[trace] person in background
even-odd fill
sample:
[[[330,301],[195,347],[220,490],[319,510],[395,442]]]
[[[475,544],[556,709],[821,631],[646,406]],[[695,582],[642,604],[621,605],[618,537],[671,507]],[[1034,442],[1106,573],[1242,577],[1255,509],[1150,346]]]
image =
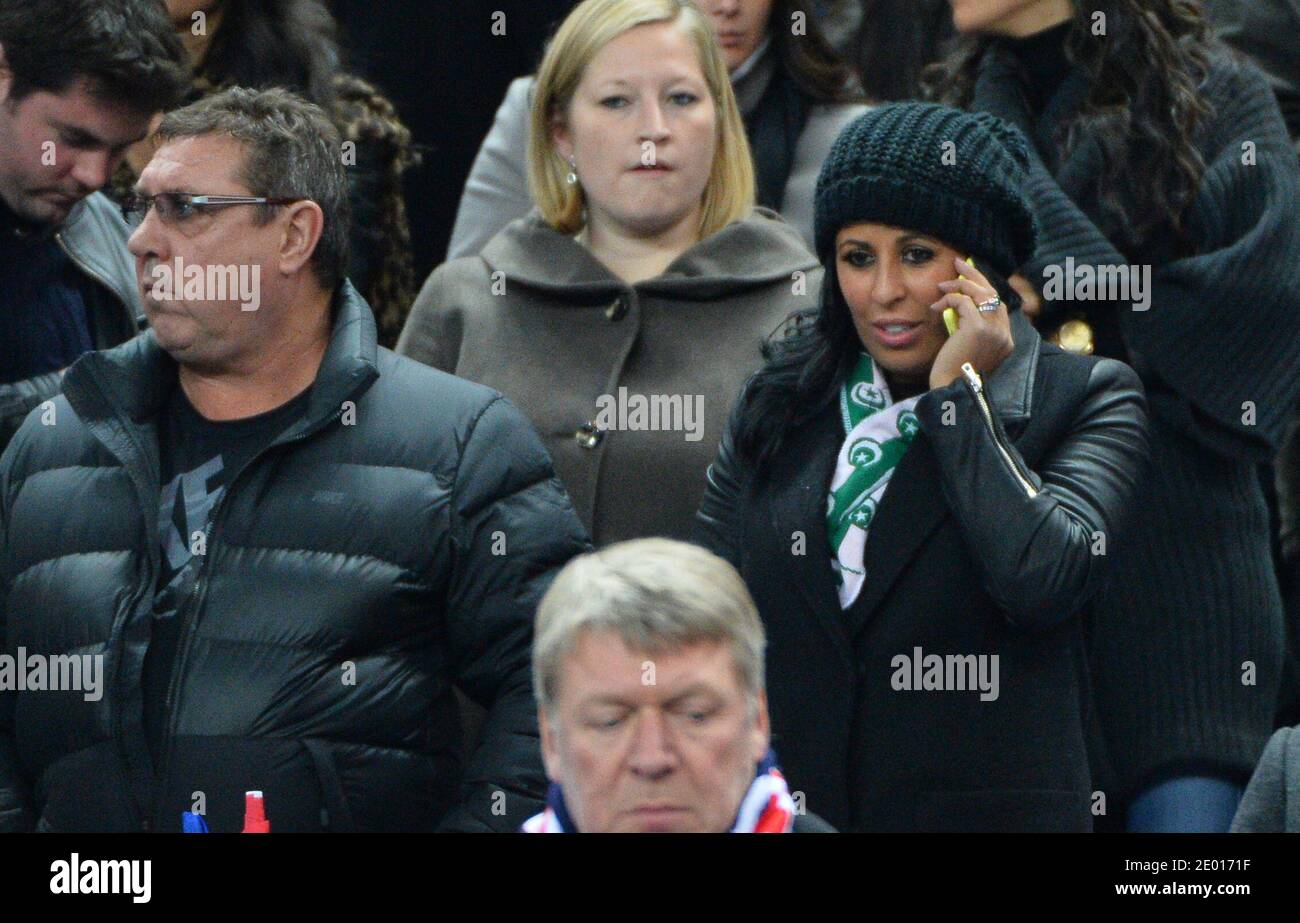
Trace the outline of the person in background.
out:
[[[545,810],[524,822],[523,833],[629,832],[762,833],[835,832],[821,818],[805,812],[789,791],[772,750],[764,684],[764,631],[753,602],[737,572],[727,562],[696,546],[663,539],[638,539],[575,558],[562,569],[539,605],[534,632],[533,682],[545,765],[551,782]]]
[[[807,244],[812,245],[812,193],[823,158],[840,129],[863,110],[861,89],[851,69],[839,59],[822,36],[805,0],[697,0],[698,9],[709,17],[722,52],[750,144],[757,179],[757,203],[778,212],[801,232]],[[535,77],[525,77],[512,83],[466,181],[447,258],[477,254],[493,235],[511,221],[526,214],[532,205],[526,180],[527,170],[524,157]],[[686,0],[676,0],[681,5],[695,5]]]
[[[135,229],[129,241],[150,330],[118,348],[86,354],[70,368],[52,410],[57,426],[30,415],[0,461],[0,634],[6,651],[43,657],[75,650],[113,664],[113,682],[96,697],[65,689],[0,689],[0,830],[173,831],[200,791],[212,831],[239,831],[246,790],[260,790],[276,831],[513,830],[540,807],[545,788],[528,674],[534,608],[558,567],[590,546],[535,433],[500,394],[406,360],[377,345],[374,316],[346,277],[349,214],[339,135],[322,109],[285,90],[230,88],[168,113],[156,132],[161,143],[125,205]],[[488,710],[481,743],[463,767],[455,687]],[[192,269],[237,268],[241,291],[189,285]]]
[[[946,43],[952,38],[951,13],[946,0],[825,0],[821,16],[823,30],[839,55],[853,66],[868,97],[876,101],[900,101],[919,98],[923,92],[921,76],[926,65],[941,60]]]
[[[674,0],[585,0],[564,21],[541,64],[532,103],[527,162],[538,209],[497,233],[479,255],[449,261],[431,274],[413,307],[397,351],[430,365],[496,388],[518,405],[539,430],[575,506],[597,545],[648,535],[686,538],[731,401],[748,375],[761,364],[761,343],[794,310],[811,302],[820,269],[792,227],[754,204],[753,168],[738,106],[710,23],[696,6]]]
[[[377,15],[374,0],[329,0],[349,62],[359,74],[381,82],[412,134],[425,166],[405,173],[406,202],[420,204],[407,210],[412,236],[412,261],[417,281],[426,278],[446,257],[459,199],[470,167],[510,82],[540,61],[545,42],[577,0],[494,0],[490,3],[430,2],[426,0],[383,0],[382,15]]]
[[[1027,144],[1014,129],[986,115],[915,102],[884,105],[857,119],[837,140],[818,182],[817,246],[825,271],[820,310],[797,333],[773,345],[771,360],[738,399],[700,506],[697,539],[737,567],[753,595],[768,632],[767,684],[773,727],[792,786],[807,794],[807,805],[840,829],[875,831],[1087,831],[1092,825],[1086,729],[1082,615],[1109,578],[1112,558],[1094,553],[1099,533],[1115,553],[1130,540],[1123,526],[1146,461],[1146,410],[1137,376],[1120,362],[1071,355],[1044,343],[1022,314],[1006,277],[1034,251],[1036,227],[1022,190]],[[957,330],[949,335],[941,311],[957,313]],[[944,142],[955,143],[956,160],[947,161]]]
[[[1205,8],[1212,30],[1230,47],[1251,59],[1267,76],[1297,153],[1300,157],[1300,54],[1295,36],[1300,35],[1300,0],[1206,0]],[[1300,723],[1300,407],[1290,422],[1275,464],[1262,466],[1261,474],[1271,513],[1277,518],[1275,558],[1287,619],[1288,642],[1276,722],[1280,727]]]
[[[848,59],[847,49],[861,24],[862,14],[862,0],[810,0],[810,9],[817,18],[820,30],[827,41],[842,58]]]
[[[1027,191],[1043,232],[1035,255],[1019,270],[1042,305],[1038,326],[1069,348],[1129,361],[1143,379],[1150,405],[1152,464],[1135,511],[1135,541],[1115,553],[1115,575],[1095,605],[1089,652],[1104,748],[1094,747],[1096,784],[1128,829],[1138,831],[1225,831],[1272,727],[1284,650],[1284,617],[1270,546],[1270,526],[1256,466],[1273,459],[1300,397],[1300,223],[1294,219],[1300,176],[1293,147],[1268,83],[1254,66],[1231,55],[1210,36],[1200,5],[1179,0],[951,0],[955,26],[964,38],[930,84],[946,101],[1001,116],[1019,127],[1032,142]]]
[[[376,314],[381,346],[393,347],[414,295],[410,236],[402,187],[403,173],[419,162],[410,135],[393,106],[374,86],[343,70],[335,23],[322,0],[165,0],[174,28],[194,60],[195,78],[189,94],[190,101],[230,86],[261,88],[277,86],[290,89],[321,106],[329,114],[348,149],[339,152],[348,171],[350,205],[354,216],[348,276]],[[156,140],[147,140],[131,149],[113,178],[112,193],[119,200],[129,194],[137,176],[156,148]]]
[[[1284,727],[1277,730],[1269,740],[1245,791],[1230,828],[1231,833],[1300,833],[1300,727]]]
[[[1300,154],[1300,53],[1297,49],[1296,37],[1300,32],[1300,0],[1204,0],[1206,16],[1214,33],[1229,46],[1249,58],[1264,72],[1274,93],[1287,128]]]
[[[152,114],[177,104],[188,81],[186,55],[156,0],[0,0],[0,452],[29,412],[59,393],[62,372],[86,350],[112,347],[136,335],[143,321],[126,240],[129,233],[116,208],[97,190],[104,185],[129,146],[147,134]]]

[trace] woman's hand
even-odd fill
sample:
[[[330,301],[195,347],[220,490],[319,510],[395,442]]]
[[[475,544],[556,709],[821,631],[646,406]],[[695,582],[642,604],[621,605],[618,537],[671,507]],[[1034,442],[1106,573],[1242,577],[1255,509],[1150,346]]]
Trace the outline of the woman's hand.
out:
[[[968,361],[982,375],[992,374],[1012,352],[1014,347],[1006,305],[999,303],[995,311],[979,312],[977,305],[999,297],[995,289],[977,269],[958,257],[953,260],[957,272],[966,277],[938,283],[943,296],[929,308],[940,315],[948,306],[957,310],[959,317],[959,328],[940,349],[931,368],[929,381],[931,389],[945,387],[961,375],[961,366]]]

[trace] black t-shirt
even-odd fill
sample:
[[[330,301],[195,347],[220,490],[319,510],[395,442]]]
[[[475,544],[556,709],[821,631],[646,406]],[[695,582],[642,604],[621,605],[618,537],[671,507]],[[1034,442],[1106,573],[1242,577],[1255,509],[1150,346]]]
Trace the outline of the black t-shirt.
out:
[[[161,416],[159,428],[161,479],[159,530],[161,565],[155,592],[151,642],[145,658],[143,676],[144,722],[156,766],[159,762],[166,720],[165,701],[180,638],[181,613],[193,594],[203,558],[193,551],[205,551],[209,522],[230,481],[250,459],[268,445],[303,413],[310,389],[277,408],[254,417],[220,422],[207,420],[196,411],[177,384]]]

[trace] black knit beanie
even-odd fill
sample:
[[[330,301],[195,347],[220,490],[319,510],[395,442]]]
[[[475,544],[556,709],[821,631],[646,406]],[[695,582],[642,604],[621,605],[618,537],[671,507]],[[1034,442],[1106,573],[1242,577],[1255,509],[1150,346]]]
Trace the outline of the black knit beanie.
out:
[[[1033,214],[1022,191],[1028,164],[1026,141],[1016,128],[993,116],[927,103],[908,102],[875,107],[848,124],[836,140],[820,171],[815,198],[815,240],[819,258],[829,266],[836,235],[844,226],[861,222],[874,222],[925,233],[962,252],[985,260],[1007,278],[1032,257],[1037,237]]]

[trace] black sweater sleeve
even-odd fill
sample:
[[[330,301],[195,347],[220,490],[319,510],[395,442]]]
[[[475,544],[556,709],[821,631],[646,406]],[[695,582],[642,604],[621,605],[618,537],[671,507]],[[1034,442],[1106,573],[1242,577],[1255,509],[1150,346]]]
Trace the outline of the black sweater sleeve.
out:
[[[1143,311],[1116,304],[1130,361],[1147,383],[1151,411],[1211,451],[1226,457],[1268,462],[1275,454],[1300,394],[1300,224],[1296,218],[1300,189],[1300,171],[1276,104],[1262,75],[1250,64],[1217,55],[1202,90],[1215,109],[1201,148],[1207,169],[1185,217],[1193,254],[1151,267],[1150,305]],[[1031,170],[1026,189],[1040,225],[1040,246],[1023,272],[1042,292],[1048,269],[1073,258],[1075,266],[1124,266],[1130,262],[1062,188],[1031,146]],[[1028,115],[1003,61],[983,70],[974,103],[1027,129]],[[1045,316],[1056,307],[1045,302]]]

